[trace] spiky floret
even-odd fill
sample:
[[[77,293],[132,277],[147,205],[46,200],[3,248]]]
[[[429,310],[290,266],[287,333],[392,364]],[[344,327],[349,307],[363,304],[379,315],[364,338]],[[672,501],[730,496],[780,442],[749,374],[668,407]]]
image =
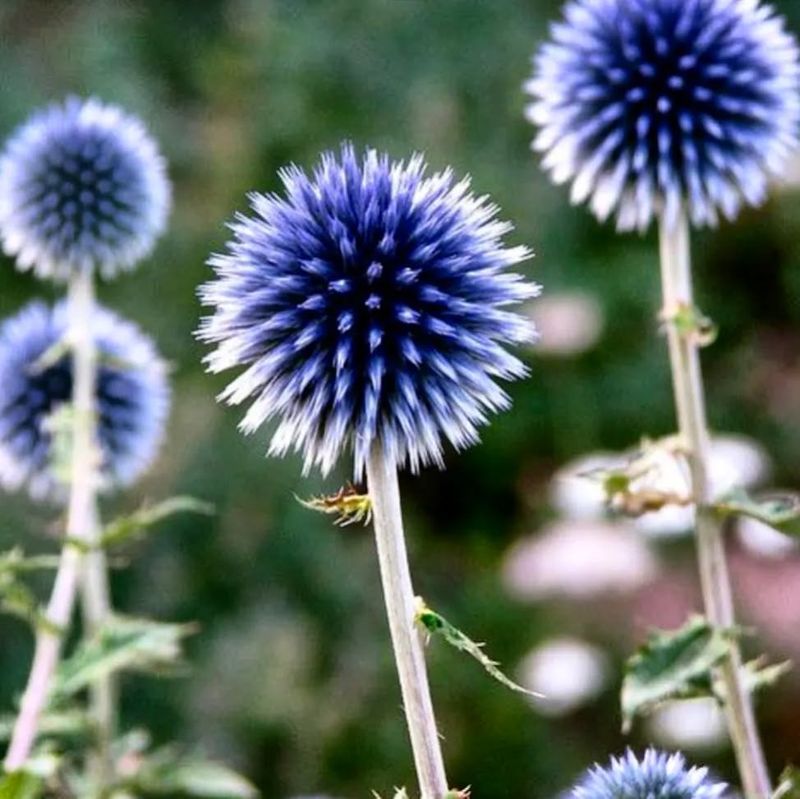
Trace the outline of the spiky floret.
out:
[[[612,758],[609,767],[594,766],[569,795],[573,799],[717,799],[723,795],[727,785],[709,780],[707,768],[687,767],[684,757],[680,753],[670,754],[648,748],[640,761],[630,749],[621,758]]]
[[[735,216],[744,202],[757,206],[764,200],[769,175],[780,173],[796,144],[800,109],[800,75],[797,43],[771,8],[757,0],[573,0],[566,5],[563,21],[552,26],[551,37],[534,58],[534,76],[525,86],[534,101],[528,108],[528,118],[541,129],[532,146],[545,154],[543,164],[557,183],[572,182],[572,202],[588,202],[601,221],[616,211],[619,229],[647,229],[654,215],[663,212],[670,225],[684,206],[695,225],[716,224],[720,210],[727,219]]]
[[[66,280],[74,271],[94,268],[107,278],[132,267],[148,253],[165,226],[170,204],[170,189],[164,160],[141,121],[118,108],[93,99],[70,98],[62,104],[55,104],[35,114],[12,135],[0,160],[0,234],[5,252],[15,257],[19,269],[31,269],[40,277]]]
[[[0,463],[0,484],[9,491],[25,486],[34,498],[61,497],[64,493],[64,485],[56,467],[58,434],[58,412],[68,407],[72,393],[72,359],[67,348],[67,307],[64,301],[52,308],[40,302],[33,302],[0,325]],[[98,352],[96,407],[103,488],[132,483],[152,461],[160,444],[169,407],[169,389],[165,365],[150,339],[132,323],[103,308],[96,308],[91,324]],[[61,419],[61,427],[70,420]]]
[[[216,310],[201,326],[199,338],[219,346],[206,358],[212,372],[240,366],[248,367],[221,395],[231,405],[254,399],[241,425],[249,433],[273,417],[280,419],[269,452],[281,455],[291,447],[304,455],[306,468],[316,464],[327,473],[344,449],[353,446],[357,473],[361,472],[372,442],[378,440],[398,464],[418,465],[441,461],[443,438],[460,448],[474,443],[488,413],[508,407],[509,398],[495,380],[522,377],[526,367],[502,346],[531,338],[530,325],[509,307],[537,293],[537,287],[506,269],[530,257],[525,247],[505,247],[501,240],[512,226],[497,220],[497,207],[470,193],[468,179],[456,183],[450,170],[426,176],[422,156],[396,163],[370,149],[358,157],[351,146],[343,145],[340,154],[325,153],[311,176],[294,165],[280,172],[286,196],[251,194],[252,216],[238,215],[226,253],[210,258],[217,277],[200,289],[202,301]]]

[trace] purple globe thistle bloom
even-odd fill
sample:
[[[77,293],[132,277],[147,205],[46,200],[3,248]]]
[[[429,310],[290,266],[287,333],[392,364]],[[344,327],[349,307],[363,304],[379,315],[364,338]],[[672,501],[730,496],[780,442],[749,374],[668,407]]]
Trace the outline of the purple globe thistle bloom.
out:
[[[105,277],[113,277],[119,270],[130,269],[151,250],[155,240],[165,227],[171,196],[164,160],[141,121],[117,108],[92,99],[69,98],[65,103],[51,106],[35,114],[11,138],[0,161],[0,234],[5,252],[15,257],[20,270],[32,269],[40,278],[66,279],[77,270],[96,269]]]
[[[535,101],[528,108],[528,118],[541,129],[532,146],[545,154],[543,164],[557,183],[571,182],[573,203],[588,201],[594,214],[603,221],[615,210],[620,230],[647,229],[654,214],[663,212],[670,226],[684,207],[695,225],[716,224],[719,213],[733,219],[743,202],[758,206],[764,199],[769,175],[780,173],[796,144],[800,109],[800,74],[797,43],[770,7],[755,0],[573,0],[566,5],[563,21],[553,26],[551,39],[534,58],[535,72],[525,88]]]
[[[710,781],[707,768],[687,767],[684,757],[679,753],[669,754],[648,749],[640,761],[630,750],[620,758],[612,758],[609,767],[595,766],[568,795],[572,799],[717,799],[723,795],[727,787],[724,783]]]
[[[326,474],[345,449],[354,449],[356,473],[361,475],[371,444],[377,440],[398,465],[407,464],[413,469],[430,462],[441,463],[443,438],[459,449],[475,442],[489,412],[507,408],[510,399],[495,381],[526,375],[525,366],[502,346],[530,339],[534,330],[510,307],[536,294],[539,288],[506,269],[531,255],[525,247],[504,247],[501,239],[512,227],[496,219],[497,208],[485,198],[471,195],[467,179],[456,183],[450,170],[427,176],[421,155],[396,163],[370,149],[359,158],[350,145],[342,145],[341,154],[325,153],[311,176],[294,165],[280,172],[287,196],[252,194],[253,217],[240,215],[231,226],[235,235],[225,254],[210,258],[218,278],[200,288],[201,299],[216,310],[202,325],[198,337],[219,347],[206,358],[212,372],[245,365],[246,369],[221,395],[231,405],[254,399],[240,427],[250,433],[272,417],[279,420],[269,454],[283,454],[291,447],[304,455],[306,470],[316,463]]]
[[[67,306],[63,301],[52,308],[38,301],[30,304],[0,326],[0,446],[0,484],[11,491],[25,485],[34,498],[61,497],[65,491],[54,468],[53,414],[72,400],[72,367],[70,354],[59,354],[58,346],[64,343],[67,330]],[[98,354],[96,403],[99,444],[102,458],[100,472],[104,487],[126,485],[134,481],[152,461],[160,444],[169,407],[169,390],[166,368],[151,340],[132,323],[103,308],[96,308],[92,322]]]

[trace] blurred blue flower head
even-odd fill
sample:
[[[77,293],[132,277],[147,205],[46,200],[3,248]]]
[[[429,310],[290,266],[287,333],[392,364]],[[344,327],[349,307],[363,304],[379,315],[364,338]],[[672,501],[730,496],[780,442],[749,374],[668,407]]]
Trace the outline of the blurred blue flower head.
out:
[[[280,172],[286,196],[252,194],[253,216],[239,216],[232,225],[234,235],[226,253],[210,258],[217,277],[200,289],[203,302],[216,310],[200,327],[200,339],[219,345],[206,359],[213,372],[244,365],[246,369],[221,395],[232,405],[253,399],[241,427],[249,433],[273,417],[280,419],[269,452],[282,455],[291,447],[304,455],[306,469],[316,464],[327,474],[344,449],[353,448],[357,475],[361,473],[372,442],[379,441],[393,459],[414,469],[429,462],[441,463],[443,439],[460,449],[477,441],[477,427],[487,422],[488,413],[507,408],[510,399],[495,380],[519,378],[527,372],[523,364],[503,346],[532,338],[532,327],[510,307],[536,294],[539,288],[507,269],[531,255],[525,247],[506,247],[501,240],[512,226],[497,220],[497,207],[470,192],[468,179],[456,183],[450,170],[428,176],[421,156],[396,163],[370,149],[360,157],[346,144],[339,154],[325,153],[311,176],[294,165]]]
[[[0,161],[0,234],[5,252],[15,257],[19,269],[31,269],[41,278],[66,279],[76,270],[97,269],[105,278],[132,267],[149,252],[166,223],[171,194],[164,159],[142,123],[116,107],[91,99],[84,101],[72,97],[62,104],[51,106],[37,113],[12,136]]]
[[[563,21],[552,26],[551,37],[534,58],[534,75],[525,88],[534,99],[527,116],[540,130],[532,147],[544,153],[543,165],[557,183],[571,182],[573,203],[588,201],[594,214],[603,221],[615,211],[620,230],[647,229],[654,215],[663,213],[667,224],[673,224],[683,206],[695,225],[715,225],[720,213],[733,219],[744,202],[757,206],[764,199],[769,175],[780,173],[796,144],[800,111],[800,74],[797,43],[770,7],[755,0],[572,0],[566,7]]]
[[[55,469],[54,415],[70,403],[72,392],[71,355],[58,350],[67,333],[67,307],[64,301],[52,308],[37,300],[0,325],[0,465],[0,484],[11,491],[25,485],[34,498],[58,498],[64,494],[64,488]],[[97,308],[91,323],[98,350],[98,367],[96,401],[98,439],[101,452],[101,476],[104,488],[132,483],[152,461],[160,444],[169,407],[169,389],[165,365],[158,355],[151,340],[133,324],[105,309]]]
[[[612,758],[609,767],[603,768],[596,765],[570,793],[571,799],[661,799],[717,799],[723,795],[727,787],[724,783],[710,781],[707,768],[687,767],[684,757],[680,753],[670,754],[648,749],[640,761],[630,750],[621,758]]]

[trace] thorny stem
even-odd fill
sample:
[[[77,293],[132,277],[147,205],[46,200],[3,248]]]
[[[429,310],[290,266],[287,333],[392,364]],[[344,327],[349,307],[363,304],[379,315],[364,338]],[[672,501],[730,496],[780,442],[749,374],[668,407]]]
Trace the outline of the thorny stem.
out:
[[[372,447],[367,462],[368,488],[373,507],[373,520],[385,601],[405,712],[422,799],[444,799],[448,791],[448,787],[428,682],[421,634],[415,623],[416,605],[411,580],[403,528],[396,466],[377,441]]]
[[[730,628],[735,624],[734,606],[721,526],[710,505],[713,501],[709,470],[710,443],[697,338],[667,321],[667,333],[674,393],[680,432],[688,451],[692,492],[696,500],[696,541],[702,590],[707,617],[715,627]],[[771,784],[757,727],[750,692],[745,684],[741,653],[737,641],[731,641],[728,656],[719,667],[718,676],[724,686],[727,723],[747,799],[767,799],[771,794]],[[660,249],[664,316],[669,321],[682,308],[693,308],[693,297],[688,220],[683,212],[678,221],[671,226],[662,218],[660,228]]]

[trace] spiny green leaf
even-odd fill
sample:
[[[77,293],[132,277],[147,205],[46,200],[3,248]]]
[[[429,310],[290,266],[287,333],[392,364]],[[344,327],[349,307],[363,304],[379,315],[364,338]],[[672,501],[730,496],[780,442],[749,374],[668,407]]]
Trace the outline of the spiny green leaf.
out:
[[[72,695],[114,672],[126,670],[168,673],[181,663],[181,641],[196,630],[195,625],[162,623],[145,619],[117,616],[109,621],[96,635],[79,646],[73,655],[61,664],[56,675],[53,696],[56,701]]]
[[[393,799],[409,799],[407,792],[405,788],[395,788]],[[377,792],[373,791],[373,795],[374,799],[381,799],[380,795]]]
[[[152,796],[170,796],[177,795],[207,799],[253,799],[258,796],[258,792],[251,783],[227,767],[196,755],[183,755],[171,747],[165,747],[144,757],[135,775],[124,786],[130,790]]]
[[[778,785],[773,794],[772,799],[800,799],[800,769],[793,766],[788,766],[781,774]]]
[[[133,513],[116,519],[107,524],[101,536],[101,546],[106,547],[117,546],[132,539],[139,538],[152,526],[175,514],[184,512],[211,515],[215,512],[214,506],[190,496],[175,496],[154,505],[144,507]]]
[[[800,536],[800,496],[793,494],[787,494],[767,496],[762,499],[755,499],[749,496],[745,490],[738,488],[728,494],[716,503],[715,508],[721,515],[738,515],[748,517],[764,523],[779,531],[792,536]]]
[[[624,732],[628,732],[635,717],[646,713],[667,700],[690,698],[710,693],[712,689],[712,671],[728,654],[734,632],[713,628],[703,616],[692,616],[684,626],[675,631],[652,633],[646,643],[627,661],[621,696]]]
[[[483,644],[473,641],[439,614],[427,606],[421,597],[417,597],[417,610],[414,620],[432,635],[440,635],[452,646],[459,650],[468,654],[478,661],[490,676],[512,690],[530,696],[541,696],[527,689],[512,681],[498,668],[499,664],[489,658],[483,650]]]

